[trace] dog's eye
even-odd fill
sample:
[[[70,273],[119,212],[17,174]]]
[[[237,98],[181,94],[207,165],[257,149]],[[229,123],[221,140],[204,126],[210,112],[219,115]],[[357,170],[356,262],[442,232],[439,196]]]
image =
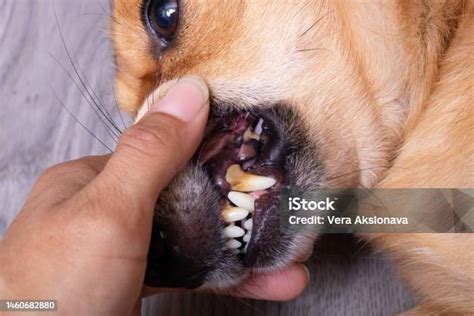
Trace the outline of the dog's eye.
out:
[[[149,3],[146,16],[148,20],[150,26],[159,37],[167,44],[173,37],[176,31],[178,23],[178,17],[179,13],[178,0],[151,0]]]

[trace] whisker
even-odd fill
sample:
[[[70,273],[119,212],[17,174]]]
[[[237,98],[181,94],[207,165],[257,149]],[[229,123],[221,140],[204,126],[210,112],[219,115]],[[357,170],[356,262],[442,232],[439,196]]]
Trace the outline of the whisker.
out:
[[[108,3],[109,8],[105,7],[102,0],[98,1],[101,11],[102,11],[101,16],[106,16],[108,21],[110,22],[114,19],[111,13],[111,9],[113,6],[113,0],[109,0]],[[128,127],[127,126],[124,119],[117,100],[115,91],[115,87],[112,85],[113,94],[114,100],[114,106],[118,114],[124,130]]]
[[[103,124],[106,130],[114,142],[116,142],[118,138],[118,137],[104,119],[99,113],[96,108],[81,88],[81,87],[77,82],[75,78],[71,75],[65,65],[60,62],[56,57],[49,52],[48,53],[53,60],[59,65],[68,76],[80,92],[83,98],[84,98],[91,109],[94,112],[97,117]]]
[[[118,103],[116,96],[115,90],[114,89],[113,94],[115,107],[117,112],[118,112],[120,120],[121,120],[123,127],[124,131],[127,127],[123,118],[123,116]]]
[[[68,109],[58,96],[54,89],[50,86],[51,89],[54,95],[58,102],[61,106],[77,123],[83,128],[96,140],[112,153],[114,151],[108,146],[84,124]]]
[[[320,17],[311,25],[304,31],[300,34],[297,36],[302,37],[305,35],[317,25],[325,18],[329,16],[329,15],[335,11],[336,10],[332,10],[328,12],[327,13]]]
[[[81,76],[78,69],[75,64],[69,49],[68,49],[59,21],[54,3],[52,3],[53,10],[55,17],[56,22],[62,43],[69,61],[73,69],[73,70],[81,84],[84,87],[85,91],[97,109],[115,130],[114,134],[117,139],[121,133],[120,129],[116,125],[110,117],[104,111],[93,96],[93,93],[97,99],[94,91],[90,88],[92,90],[92,94],[88,87],[88,86],[84,80]]]
[[[99,96],[87,80],[85,75],[80,66],[79,62],[77,62],[78,68],[85,82],[88,86],[90,91],[91,91],[95,98],[98,102],[100,106],[100,108],[106,113],[103,113],[104,116],[118,134],[119,135],[123,134],[122,133],[122,132],[115,122],[114,123],[113,118],[109,111],[108,111],[104,101],[101,97],[99,93]]]

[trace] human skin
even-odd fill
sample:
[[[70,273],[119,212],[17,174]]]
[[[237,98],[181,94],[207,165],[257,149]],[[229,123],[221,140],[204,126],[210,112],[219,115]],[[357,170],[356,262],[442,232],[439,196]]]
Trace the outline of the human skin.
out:
[[[198,78],[189,78],[178,83],[136,124],[126,130],[120,138],[115,151],[112,155],[86,157],[54,166],[45,171],[36,182],[23,208],[9,228],[0,244],[0,296],[4,299],[55,299],[58,303],[58,311],[67,314],[132,314],[140,312],[140,298],[151,293],[163,292],[167,289],[143,289],[143,283],[151,232],[154,205],[160,192],[188,161],[201,141],[207,120],[209,108],[207,86]],[[252,276],[240,286],[224,292],[235,296],[272,300],[289,300],[300,294],[308,283],[308,273],[302,264],[293,264],[284,270]]]

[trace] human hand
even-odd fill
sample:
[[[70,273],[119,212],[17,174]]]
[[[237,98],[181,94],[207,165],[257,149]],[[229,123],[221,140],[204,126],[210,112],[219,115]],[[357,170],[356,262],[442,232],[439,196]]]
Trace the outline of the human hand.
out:
[[[154,206],[160,192],[185,165],[201,141],[207,120],[209,108],[207,87],[201,80],[186,78],[173,87],[161,101],[136,124],[125,131],[112,155],[87,157],[53,166],[44,172],[35,184],[23,208],[9,228],[0,244],[0,298],[5,299],[57,299],[59,312],[79,314],[128,314],[138,311],[140,297],[144,294],[143,284],[150,238]],[[298,295],[305,287],[309,279],[303,265],[296,264],[282,271],[259,275],[227,293],[245,297],[274,300],[288,300]]]

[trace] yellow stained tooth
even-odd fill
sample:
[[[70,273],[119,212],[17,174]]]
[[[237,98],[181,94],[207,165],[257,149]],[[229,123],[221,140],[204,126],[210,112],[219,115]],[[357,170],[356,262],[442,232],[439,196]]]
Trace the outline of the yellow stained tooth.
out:
[[[250,195],[245,193],[233,191],[228,192],[228,197],[231,202],[239,207],[250,211],[250,212],[254,211],[255,207],[254,205],[255,199]]]
[[[223,220],[229,223],[230,223],[241,220],[245,218],[246,218],[249,213],[249,210],[239,207],[227,207],[223,210],[222,214]]]
[[[250,127],[244,132],[244,141],[251,140],[249,139],[254,139],[258,141],[260,140],[260,135],[257,134],[253,131],[252,131]]]
[[[260,176],[244,172],[238,164],[234,164],[229,167],[226,172],[226,181],[231,185],[231,189],[237,191],[245,192],[249,192],[263,190],[267,189],[273,186],[276,182],[276,180],[270,177]]]
[[[226,172],[226,173],[225,177],[227,182],[232,185],[240,181],[242,177],[246,176],[245,175],[245,172],[243,172],[239,164],[234,164],[230,166],[229,166]]]

